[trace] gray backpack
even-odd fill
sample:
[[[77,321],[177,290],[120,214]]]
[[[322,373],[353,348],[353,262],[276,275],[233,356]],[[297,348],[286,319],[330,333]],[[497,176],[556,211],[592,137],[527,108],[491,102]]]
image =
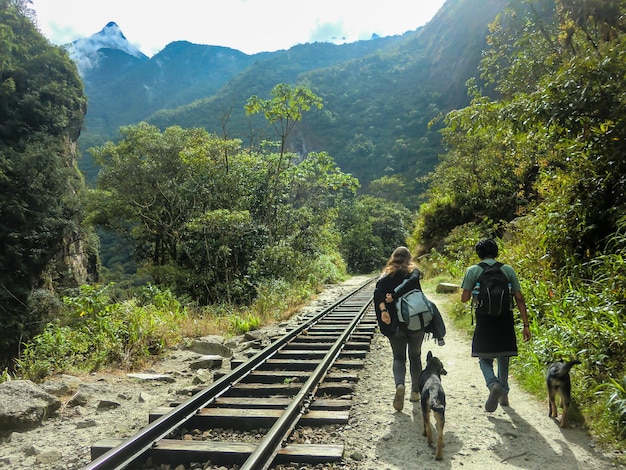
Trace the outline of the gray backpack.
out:
[[[409,330],[417,331],[426,328],[431,322],[433,317],[432,306],[422,291],[418,289],[413,289],[400,296],[396,301],[396,306],[400,322],[405,324]],[[406,280],[393,291],[398,292],[408,280]]]

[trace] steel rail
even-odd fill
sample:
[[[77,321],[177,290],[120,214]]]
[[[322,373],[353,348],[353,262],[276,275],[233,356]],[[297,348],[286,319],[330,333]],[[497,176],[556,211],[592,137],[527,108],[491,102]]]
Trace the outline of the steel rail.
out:
[[[270,467],[283,442],[293,430],[301,415],[305,399],[311,400],[320,382],[335,361],[350,336],[364,317],[365,313],[372,303],[371,299],[359,312],[335,342],[329,351],[293,400],[256,448],[240,468],[240,470],[265,470]]]
[[[327,308],[278,339],[227,375],[223,376],[207,388],[199,392],[150,424],[122,443],[106,452],[85,466],[82,470],[121,470],[134,462],[166,436],[179,427],[200,411],[204,407],[226,392],[230,387],[273,355],[282,347],[302,332],[316,323],[334,309],[367,287],[373,281],[373,277],[331,305]]]

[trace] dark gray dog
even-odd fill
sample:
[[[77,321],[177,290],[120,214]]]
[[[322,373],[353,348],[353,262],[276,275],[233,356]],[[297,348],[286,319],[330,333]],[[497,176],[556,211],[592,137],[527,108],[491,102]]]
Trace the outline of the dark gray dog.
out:
[[[436,421],[437,437],[437,443],[435,457],[436,460],[442,460],[443,456],[443,430],[445,422],[445,414],[446,400],[440,377],[448,374],[441,361],[429,351],[427,355],[426,366],[420,375],[418,384],[420,389],[421,399],[421,408],[423,419],[423,435],[427,437],[428,444],[432,446],[433,440],[432,429],[430,423],[430,413],[433,412]]]
[[[567,414],[571,399],[571,381],[569,372],[572,367],[577,364],[581,364],[580,360],[573,360],[566,363],[560,361],[550,364],[546,376],[546,381],[548,393],[549,407],[549,416],[556,419],[558,415],[556,400],[557,393],[559,395],[561,405],[563,409],[560,427],[567,428]]]

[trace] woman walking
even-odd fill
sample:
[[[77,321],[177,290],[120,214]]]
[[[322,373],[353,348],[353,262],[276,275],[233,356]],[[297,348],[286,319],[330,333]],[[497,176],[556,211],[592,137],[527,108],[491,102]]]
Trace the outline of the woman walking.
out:
[[[394,250],[381,274],[374,291],[374,302],[377,318],[381,333],[389,339],[393,355],[392,370],[396,388],[393,403],[394,410],[401,411],[404,405],[407,352],[409,361],[409,368],[411,380],[411,401],[419,401],[418,379],[422,369],[421,358],[421,348],[425,333],[424,329],[417,331],[409,330],[404,323],[400,322],[396,311],[394,289],[402,283],[405,279],[409,278],[410,288],[421,289],[419,280],[421,272],[413,262],[411,254],[408,248],[401,246]]]

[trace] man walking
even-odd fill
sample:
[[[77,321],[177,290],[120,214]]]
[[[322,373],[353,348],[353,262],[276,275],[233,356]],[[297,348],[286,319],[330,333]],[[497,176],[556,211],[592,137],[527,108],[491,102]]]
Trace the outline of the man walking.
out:
[[[468,268],[461,285],[462,289],[461,300],[465,303],[473,297],[476,316],[476,323],[472,343],[472,357],[478,357],[480,367],[489,391],[489,396],[485,404],[485,411],[494,412],[498,405],[509,406],[508,395],[509,390],[508,377],[510,357],[518,354],[512,307],[511,296],[514,298],[523,322],[523,340],[528,342],[531,338],[527,310],[516,273],[511,266],[497,262],[498,246],[493,239],[487,238],[479,241],[475,246],[475,250],[481,262]],[[497,377],[494,371],[494,358],[498,363]]]

